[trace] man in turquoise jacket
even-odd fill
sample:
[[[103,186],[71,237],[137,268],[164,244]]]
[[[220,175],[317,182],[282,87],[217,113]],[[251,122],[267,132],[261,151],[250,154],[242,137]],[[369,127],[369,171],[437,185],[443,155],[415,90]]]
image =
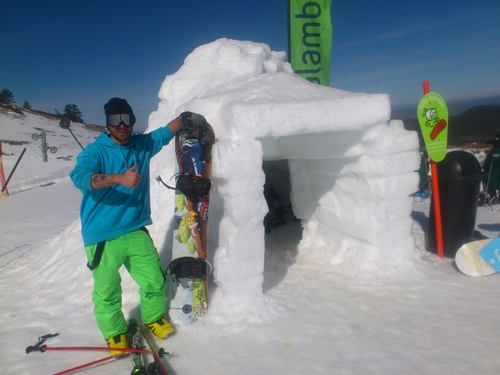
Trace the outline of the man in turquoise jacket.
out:
[[[123,348],[128,346],[126,338],[127,325],[122,310],[121,296],[122,292],[119,270],[123,264],[140,287],[140,303],[141,317],[147,328],[161,339],[166,338],[173,334],[174,329],[165,317],[166,313],[165,299],[166,295],[165,278],[157,251],[145,227],[152,224],[150,213],[150,175],[149,168],[151,158],[167,145],[184,124],[180,116],[167,125],[148,134],[132,135],[135,118],[131,107],[125,99],[113,98],[104,107],[109,134],[102,134],[79,154],[76,165],[70,176],[76,187],[82,190],[83,194],[80,210],[82,235],[88,261],[88,266],[92,271],[94,282],[94,290],[92,296],[97,324],[110,348]],[[122,352],[110,350],[112,355],[118,355]]]

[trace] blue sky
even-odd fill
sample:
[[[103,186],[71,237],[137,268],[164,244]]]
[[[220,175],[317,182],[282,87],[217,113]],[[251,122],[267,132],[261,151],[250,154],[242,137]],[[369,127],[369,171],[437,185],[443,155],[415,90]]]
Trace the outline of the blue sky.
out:
[[[103,104],[115,96],[126,98],[132,106],[142,127],[146,127],[148,114],[157,109],[159,89],[166,75],[173,74],[181,67],[186,56],[196,47],[222,37],[266,43],[275,51],[287,51],[287,0],[221,0],[213,1],[191,0],[45,0],[4,0],[0,14],[0,89],[11,89],[20,107],[27,99],[33,108],[53,113],[57,110],[62,112],[66,104],[77,104],[87,123],[104,125]],[[417,104],[422,95],[422,81],[429,79],[432,91],[438,92],[447,101],[500,95],[500,0],[428,0],[414,1],[333,0],[331,9],[333,33],[330,86],[352,92],[389,93],[393,105]]]

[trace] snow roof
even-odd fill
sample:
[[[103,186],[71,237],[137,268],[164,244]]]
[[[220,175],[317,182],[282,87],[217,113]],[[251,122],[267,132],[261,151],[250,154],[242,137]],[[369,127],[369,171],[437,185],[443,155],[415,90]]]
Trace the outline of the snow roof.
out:
[[[202,113],[215,128],[217,138],[252,138],[281,137],[300,134],[366,128],[375,124],[388,121],[390,117],[390,100],[387,94],[376,94],[352,93],[311,83],[293,73],[290,65],[285,60],[286,56],[284,52],[274,52],[265,44],[233,40],[223,38],[214,42],[198,47],[186,58],[183,66],[174,74],[166,77],[159,94],[161,101],[158,110],[150,116],[150,127],[155,128],[163,125],[176,115],[186,110]]]

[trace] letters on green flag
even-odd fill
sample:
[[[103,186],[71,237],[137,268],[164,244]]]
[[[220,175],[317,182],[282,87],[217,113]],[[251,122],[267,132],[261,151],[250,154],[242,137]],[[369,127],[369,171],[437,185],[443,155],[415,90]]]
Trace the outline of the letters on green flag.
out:
[[[435,93],[427,93],[421,100],[418,106],[417,113],[418,118],[423,137],[427,150],[430,159],[436,162],[443,160],[446,154],[447,149],[448,127],[448,110],[445,102],[439,94]]]
[[[326,86],[330,86],[330,63],[332,39],[332,28],[330,14],[330,9],[332,0],[320,0],[316,1],[298,0],[289,0],[289,51],[290,61],[293,71],[297,74],[311,82]]]

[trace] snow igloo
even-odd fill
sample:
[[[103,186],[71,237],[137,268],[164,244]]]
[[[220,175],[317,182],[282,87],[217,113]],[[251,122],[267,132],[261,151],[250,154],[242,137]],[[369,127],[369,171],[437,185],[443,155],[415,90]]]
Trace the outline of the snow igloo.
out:
[[[353,93],[314,84],[294,74],[284,52],[274,52],[265,44],[223,38],[197,48],[186,58],[182,67],[175,73],[166,77],[160,89],[158,109],[150,115],[148,131],[163,126],[185,110],[203,114],[215,130],[216,142],[213,148],[213,187],[210,204],[209,241],[209,257],[213,265],[216,288],[212,288],[210,312],[233,317],[235,308],[242,316],[253,315],[256,309],[261,309],[265,246],[263,219],[268,211],[263,192],[265,177],[263,165],[285,167],[289,176],[290,191],[289,196],[294,215],[301,220],[303,230],[296,262],[317,265],[335,272],[349,272],[358,275],[384,275],[399,271],[412,263],[415,253],[411,213],[413,201],[411,195],[418,189],[419,147],[417,133],[406,131],[401,120],[390,120],[391,106],[389,96],[384,94]],[[174,203],[173,192],[152,183],[153,234],[161,255],[170,248],[172,239]],[[173,176],[175,172],[173,144],[169,144],[152,160],[151,175]]]

